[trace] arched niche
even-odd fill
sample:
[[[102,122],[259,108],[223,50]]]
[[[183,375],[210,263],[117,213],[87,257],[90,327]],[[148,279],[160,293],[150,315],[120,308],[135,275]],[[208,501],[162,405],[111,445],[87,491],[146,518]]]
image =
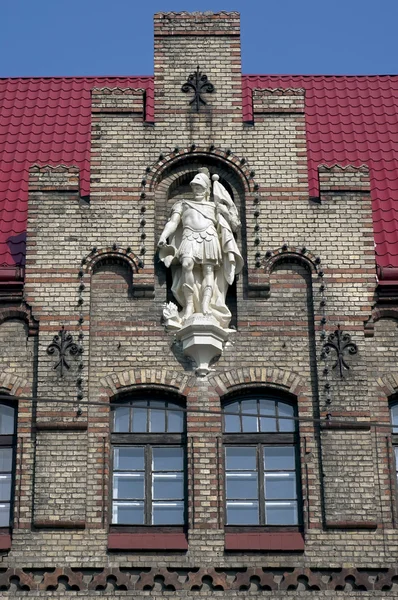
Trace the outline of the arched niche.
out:
[[[228,191],[238,209],[242,226],[236,234],[237,241],[246,265],[245,192],[246,188],[245,179],[238,169],[220,158],[204,153],[195,153],[195,156],[185,156],[167,166],[159,178],[155,193],[155,240],[158,240],[174,204],[181,199],[192,199],[190,183],[200,168],[205,167],[209,168],[210,175],[217,174],[221,183]],[[157,262],[157,275],[159,283],[166,286],[167,291],[166,300],[176,302],[171,292],[171,274],[169,269],[165,269],[162,264]],[[237,320],[237,299],[236,282],[228,288],[227,304],[232,314],[230,326],[236,326]]]

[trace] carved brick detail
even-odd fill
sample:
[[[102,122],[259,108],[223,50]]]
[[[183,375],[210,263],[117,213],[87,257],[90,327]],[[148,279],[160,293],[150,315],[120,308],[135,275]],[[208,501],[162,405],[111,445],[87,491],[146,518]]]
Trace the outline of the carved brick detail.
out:
[[[193,592],[208,589],[212,591],[225,591],[229,590],[242,591],[256,590],[267,591],[393,591],[398,589],[398,568],[383,569],[327,568],[281,568],[276,569],[259,567],[233,570],[218,568],[162,568],[158,569],[118,568],[107,567],[98,572],[99,569],[58,567],[40,570],[41,580],[35,569],[0,569],[0,591],[15,589],[19,591],[54,591],[58,590],[71,591],[149,591],[153,590],[168,591],[184,590]]]

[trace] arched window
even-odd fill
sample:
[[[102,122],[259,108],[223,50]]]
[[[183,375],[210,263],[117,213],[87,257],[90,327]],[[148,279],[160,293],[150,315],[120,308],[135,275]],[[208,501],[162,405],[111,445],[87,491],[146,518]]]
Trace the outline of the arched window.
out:
[[[0,403],[0,408],[0,527],[10,527],[11,515],[13,480],[14,456],[16,426],[15,409],[12,405]]]
[[[298,474],[298,442],[297,421],[292,418],[296,416],[295,406],[288,400],[272,394],[253,394],[227,401],[224,406],[224,435],[226,496],[225,515],[226,526],[298,526],[301,519]]]
[[[117,525],[165,526],[176,525],[184,525],[186,520],[185,415],[179,403],[172,400],[164,400],[141,396],[129,400],[112,408],[112,459],[113,463],[112,524]]]
[[[390,405],[390,413],[392,428],[392,443],[394,451],[395,459],[395,465],[396,479],[398,484],[398,400],[394,399]]]

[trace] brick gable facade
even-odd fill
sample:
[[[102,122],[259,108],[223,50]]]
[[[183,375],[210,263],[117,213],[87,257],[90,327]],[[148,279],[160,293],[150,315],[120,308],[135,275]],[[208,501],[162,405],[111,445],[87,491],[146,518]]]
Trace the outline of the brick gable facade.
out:
[[[318,165],[320,199],[309,197],[304,88],[253,89],[253,122],[243,121],[238,13],[160,13],[155,16],[154,120],[148,121],[144,88],[96,86],[91,91],[91,178],[89,198],[80,194],[80,169],[73,164],[30,166],[24,303],[5,294],[0,313],[1,364],[0,393],[18,405],[12,527],[0,533],[0,589],[5,596],[87,597],[162,597],[170,592],[183,597],[264,594],[274,597],[334,598],[355,596],[396,598],[398,541],[395,467],[388,406],[398,387],[395,299],[377,296],[369,171],[367,166]],[[188,193],[188,185],[199,165],[219,174],[239,209],[242,226],[237,238],[246,266],[227,296],[236,332],[207,377],[197,377],[192,363],[162,325],[162,305],[171,298],[170,277],[156,255],[156,244],[174,202]],[[294,528],[226,528],[222,409],[225,400],[255,391],[295,400],[299,422],[300,527]],[[178,399],[186,409],[187,524],[184,530],[111,527],[111,453],[110,404],[139,393]],[[197,113],[180,87],[198,65],[215,87]],[[338,328],[354,342],[358,352],[342,354],[349,368],[332,368],[337,354],[323,352],[325,342]],[[62,329],[71,334],[78,351],[66,353],[63,376],[48,348]]]

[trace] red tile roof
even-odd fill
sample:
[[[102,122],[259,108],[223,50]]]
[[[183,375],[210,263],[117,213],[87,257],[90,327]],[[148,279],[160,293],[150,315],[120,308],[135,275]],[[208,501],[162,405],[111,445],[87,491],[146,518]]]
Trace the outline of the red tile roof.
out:
[[[398,267],[398,76],[243,76],[243,117],[246,122],[252,119],[251,89],[256,88],[301,87],[306,89],[306,117],[309,166],[309,191],[311,196],[318,196],[317,165],[322,164],[358,165],[367,164],[370,170],[377,263],[382,267]],[[80,184],[82,196],[89,194],[90,130],[90,90],[94,87],[138,87],[147,89],[146,120],[153,121],[153,77],[78,77],[71,78],[0,79],[0,268],[24,264],[28,187],[28,169],[33,163],[77,165],[81,169]]]
[[[244,120],[252,120],[251,90],[255,88],[304,88],[306,92],[305,102],[310,196],[318,196],[317,166],[321,164],[346,166],[366,164],[370,169],[372,205],[377,264],[382,267],[398,267],[398,76],[253,76],[243,77],[243,94]]]
[[[25,249],[28,189],[28,170],[33,163],[77,165],[80,169],[80,188],[82,196],[88,196],[90,189],[90,151],[91,97],[90,90],[94,87],[126,87],[143,88],[147,91],[146,100],[147,120],[153,120],[153,77],[78,77],[74,78],[32,78],[0,79],[0,280],[5,277],[3,267],[25,264]]]

